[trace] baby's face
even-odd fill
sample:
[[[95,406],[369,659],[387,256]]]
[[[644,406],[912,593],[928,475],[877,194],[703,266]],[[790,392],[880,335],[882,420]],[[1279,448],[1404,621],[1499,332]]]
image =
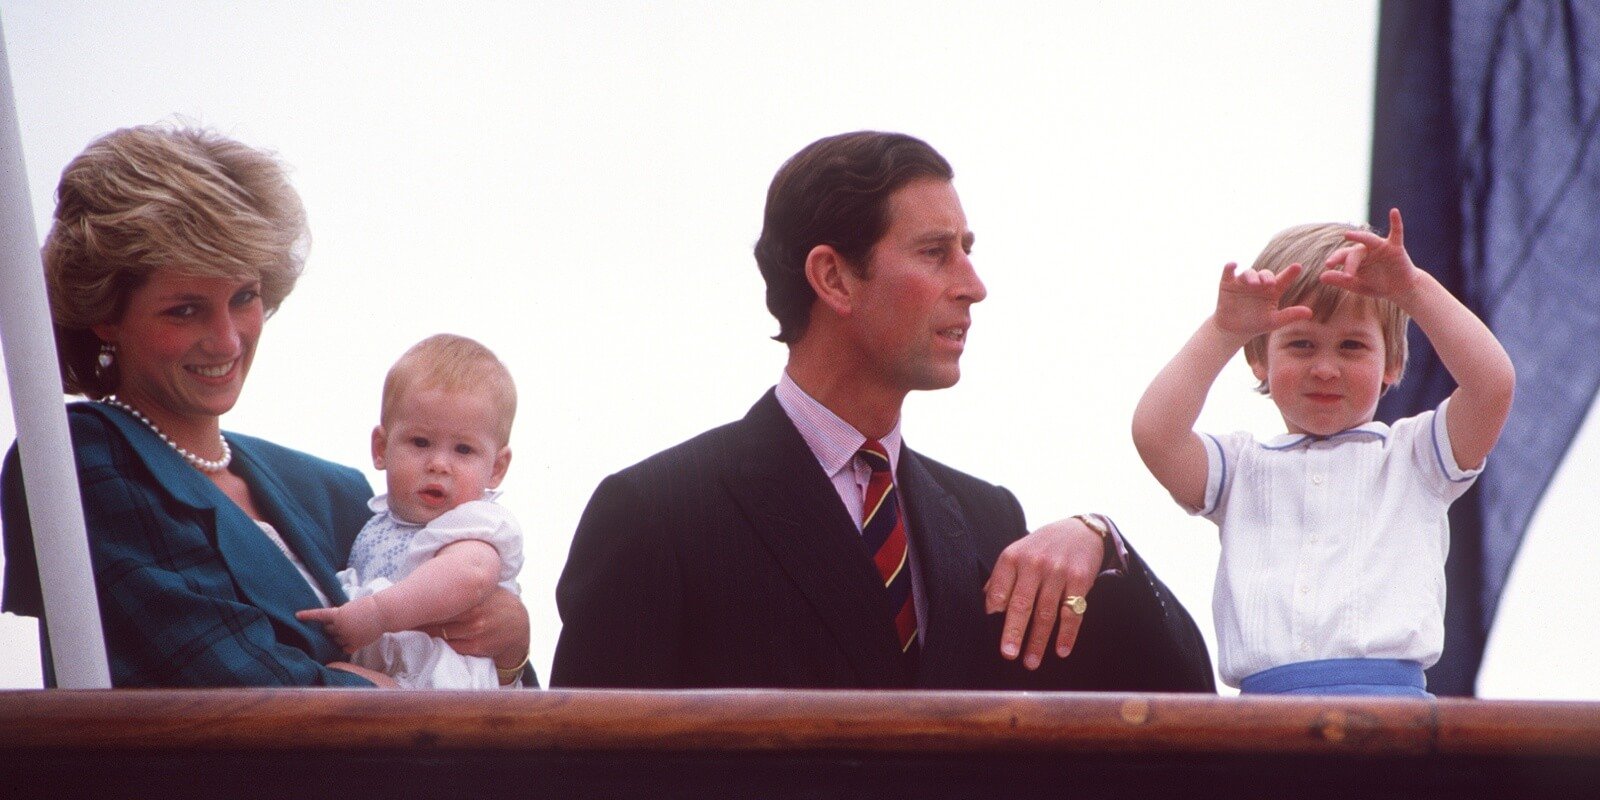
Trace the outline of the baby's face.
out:
[[[401,519],[416,524],[425,524],[466,501],[481,499],[485,489],[498,487],[509,465],[510,449],[498,444],[496,407],[486,393],[414,387],[399,398],[388,426],[380,425],[374,429],[372,443],[375,468],[386,471],[389,509]]]
[[[1279,408],[1289,432],[1326,436],[1372,421],[1384,383],[1393,383],[1397,376],[1386,365],[1386,350],[1378,320],[1365,303],[1345,303],[1325,323],[1307,319],[1273,331],[1268,337],[1265,364],[1251,364],[1257,378],[1266,382],[1270,395]]]

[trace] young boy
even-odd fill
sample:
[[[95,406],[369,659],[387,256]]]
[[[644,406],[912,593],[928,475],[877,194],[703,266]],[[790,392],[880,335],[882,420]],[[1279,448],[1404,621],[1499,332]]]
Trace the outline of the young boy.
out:
[[[1510,409],[1515,379],[1509,357],[1485,325],[1410,259],[1404,247],[1401,215],[1392,209],[1388,238],[1346,225],[1303,225],[1278,234],[1247,272],[1224,267],[1216,311],[1155,379],[1134,412],[1133,436],[1144,463],[1180,504],[1220,525],[1222,552],[1213,601],[1222,679],[1246,693],[1427,695],[1423,673],[1442,653],[1448,506],[1471,485],[1496,441]],[[1240,346],[1260,385],[1279,408],[1289,433],[1260,443],[1245,432],[1218,438],[1192,430],[1213,381]],[[1459,387],[1438,408],[1387,426],[1373,421],[1377,399],[1400,379],[1405,366],[1407,315],[1427,336]]]
[[[478,604],[498,585],[517,593],[516,577],[522,562],[520,529],[510,514],[493,501],[512,457],[508,442],[516,405],[515,385],[504,365],[486,348],[471,339],[442,333],[424,340],[406,352],[385,377],[380,423],[371,433],[374,467],[386,471],[387,492],[369,503],[375,514],[354,540],[348,568],[338,575],[351,601],[340,607],[303,610],[296,617],[321,623],[358,665],[387,673],[403,688],[490,688],[515,682],[522,668],[498,670],[489,658],[458,655],[446,642],[413,629],[450,618]]]

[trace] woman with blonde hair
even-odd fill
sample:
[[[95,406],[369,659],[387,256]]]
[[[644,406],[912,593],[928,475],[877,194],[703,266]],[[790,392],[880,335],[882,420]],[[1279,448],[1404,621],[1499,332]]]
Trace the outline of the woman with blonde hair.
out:
[[[296,620],[295,610],[345,601],[336,577],[366,516],[370,488],[361,473],[254,437],[221,430],[220,418],[234,406],[244,386],[265,321],[290,293],[302,269],[307,236],[303,207],[275,158],[204,129],[145,126],[116,130],[90,144],[64,171],[43,255],[65,392],[90,398],[68,407],[113,686],[393,685],[386,676],[343,662],[341,651],[318,626]],[[503,668],[525,664],[528,645],[527,613],[517,598],[502,590],[463,616],[429,627],[465,654],[490,656]],[[4,610],[36,617],[44,612],[15,447],[3,466],[5,561]]]

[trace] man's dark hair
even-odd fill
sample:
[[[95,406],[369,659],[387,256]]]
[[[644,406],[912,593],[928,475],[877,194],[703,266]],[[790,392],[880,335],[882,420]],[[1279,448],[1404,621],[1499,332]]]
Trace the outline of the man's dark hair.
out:
[[[888,197],[907,184],[924,177],[952,181],[954,172],[947,161],[927,143],[906,134],[860,131],[822,138],[798,152],[778,170],[769,188],[762,233],[755,247],[755,256],[766,285],[766,304],[781,326],[775,340],[792,344],[803,336],[816,295],[805,276],[805,263],[810,250],[819,245],[830,245],[851,265],[865,271],[871,248],[885,233],[888,223]]]

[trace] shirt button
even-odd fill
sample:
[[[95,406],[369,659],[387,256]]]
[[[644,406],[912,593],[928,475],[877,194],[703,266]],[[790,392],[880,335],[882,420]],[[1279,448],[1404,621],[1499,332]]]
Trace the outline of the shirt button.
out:
[[[1301,641],[1298,647],[1300,652],[1304,653],[1309,651],[1309,645],[1305,641]]]
[[[1319,474],[1311,476],[1312,483],[1316,485],[1321,485],[1323,482],[1323,476]]]
[[[1309,586],[1301,586],[1298,591],[1302,595],[1307,595],[1309,592]]]
[[[1309,537],[1309,542],[1313,544],[1319,543],[1320,539],[1316,536]]]

